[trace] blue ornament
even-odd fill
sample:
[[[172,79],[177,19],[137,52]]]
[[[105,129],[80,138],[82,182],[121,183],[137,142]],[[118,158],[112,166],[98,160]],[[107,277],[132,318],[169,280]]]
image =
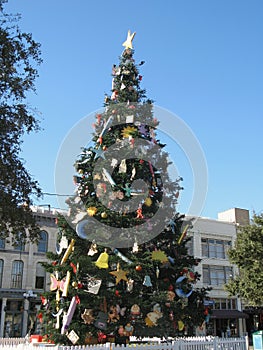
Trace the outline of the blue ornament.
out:
[[[175,291],[178,297],[185,298],[187,298],[192,294],[193,290],[190,290],[188,293],[184,292],[182,288],[181,287],[184,280],[187,280],[187,277],[185,276],[180,276],[176,281],[176,286],[177,286],[180,288],[176,288]]]

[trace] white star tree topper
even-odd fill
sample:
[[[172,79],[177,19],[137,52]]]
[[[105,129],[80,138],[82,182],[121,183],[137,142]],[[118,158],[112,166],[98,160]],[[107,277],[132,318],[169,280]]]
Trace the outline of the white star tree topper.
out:
[[[132,42],[136,33],[137,32],[135,32],[131,34],[131,32],[132,31],[128,30],[127,38],[125,42],[122,45],[127,49],[133,49]]]

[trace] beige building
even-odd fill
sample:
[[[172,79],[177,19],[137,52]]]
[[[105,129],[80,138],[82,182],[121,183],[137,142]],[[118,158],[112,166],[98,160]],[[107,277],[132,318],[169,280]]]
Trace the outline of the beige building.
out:
[[[28,244],[14,248],[6,241],[0,239],[0,337],[17,337],[24,336],[30,331],[36,333],[38,325],[36,315],[41,305],[41,295],[49,284],[49,279],[41,263],[46,261],[46,251],[56,251],[56,241],[58,229],[55,223],[56,211],[35,206],[34,211],[41,228],[41,239],[38,244]],[[246,319],[248,315],[242,311],[241,299],[234,297],[230,298],[224,288],[224,283],[237,272],[236,268],[229,263],[227,256],[228,249],[233,246],[238,225],[249,223],[249,214],[247,210],[234,208],[218,214],[218,220],[205,218],[194,218],[192,231],[187,233],[191,238],[189,245],[189,253],[202,260],[196,269],[201,275],[201,280],[197,283],[197,287],[209,286],[213,288],[206,303],[208,308],[212,310],[212,314],[209,318],[205,328],[199,330],[201,335],[204,331],[206,334],[217,335],[240,336],[246,334]]]
[[[240,298],[234,297],[229,297],[228,293],[224,290],[224,284],[237,273],[237,268],[231,265],[228,259],[227,253],[228,249],[233,247],[236,238],[237,226],[249,224],[249,211],[244,209],[234,208],[218,214],[218,220],[201,217],[199,218],[194,218],[193,224],[193,228],[189,234],[192,238],[189,245],[190,253],[196,257],[202,259],[196,270],[201,274],[201,280],[197,282],[197,287],[213,287],[209,294],[209,299],[206,301],[207,311],[212,315],[208,316],[208,322],[203,330],[204,334],[231,336],[240,336],[245,335],[247,331],[246,322],[248,315],[242,311],[243,307]]]
[[[31,329],[36,329],[36,314],[40,307],[41,303],[41,294],[46,289],[48,282],[46,277],[46,273],[41,263],[47,261],[46,254],[47,251],[55,251],[56,238],[58,230],[55,223],[56,212],[49,209],[47,210],[42,207],[35,207],[33,210],[40,225],[41,229],[41,239],[38,244],[27,244],[14,247],[6,240],[0,239],[0,337],[18,337],[25,336]]]

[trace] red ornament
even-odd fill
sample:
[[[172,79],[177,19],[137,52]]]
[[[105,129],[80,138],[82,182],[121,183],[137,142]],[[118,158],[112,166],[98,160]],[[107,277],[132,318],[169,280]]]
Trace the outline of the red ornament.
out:
[[[115,290],[115,294],[118,298],[120,295],[120,294],[118,290]]]
[[[142,213],[142,209],[140,206],[137,210],[137,218],[141,219],[145,218],[144,217]]]
[[[173,285],[171,283],[168,288],[169,291],[173,291],[174,289]]]
[[[70,262],[70,265],[72,268],[75,275],[77,273],[77,269],[76,265],[72,262]]]
[[[142,164],[144,163],[144,160],[142,159],[140,159],[139,163]]]
[[[97,117],[98,124],[100,124],[101,118],[101,114],[98,114]]]
[[[135,267],[136,271],[141,271],[142,270],[142,266],[140,265],[138,265]]]

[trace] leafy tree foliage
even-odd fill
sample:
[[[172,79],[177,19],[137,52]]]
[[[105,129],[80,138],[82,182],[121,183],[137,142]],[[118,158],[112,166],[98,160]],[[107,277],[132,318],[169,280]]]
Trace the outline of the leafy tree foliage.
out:
[[[239,267],[239,274],[226,285],[226,289],[233,295],[237,295],[245,299],[249,306],[259,306],[263,305],[263,271],[262,267],[263,255],[263,214],[258,215],[254,215],[253,220],[251,224],[240,228],[234,248],[229,251],[229,255],[230,261]]]
[[[0,214],[1,218],[0,225],[0,234],[2,238],[7,237],[11,234],[13,242],[26,239],[26,228],[29,228],[29,236],[30,240],[35,240],[38,236],[38,229],[30,208],[32,193],[40,197],[41,191],[37,182],[32,177],[26,169],[24,160],[20,157],[22,138],[24,134],[39,130],[39,122],[35,116],[35,111],[26,103],[27,92],[34,91],[34,81],[38,74],[35,67],[41,63],[40,52],[40,44],[34,41],[31,34],[22,32],[17,25],[20,16],[15,15],[9,15],[4,12],[4,5],[7,0],[0,0]]]

